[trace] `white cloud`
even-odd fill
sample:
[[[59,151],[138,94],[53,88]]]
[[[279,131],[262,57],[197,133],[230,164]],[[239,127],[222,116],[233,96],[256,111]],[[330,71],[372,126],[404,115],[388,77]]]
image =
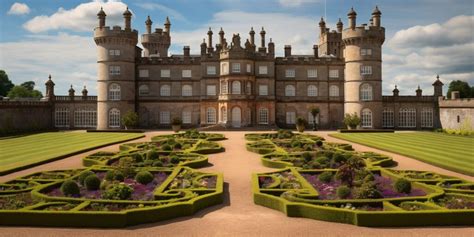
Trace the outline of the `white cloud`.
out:
[[[12,15],[22,15],[30,13],[30,9],[27,4],[15,2],[11,7],[7,14]]]
[[[49,16],[45,15],[37,16],[25,23],[23,26],[28,31],[35,33],[43,32],[51,30],[70,30],[78,32],[91,32],[98,23],[97,17],[96,15],[102,6],[107,15],[106,22],[107,25],[123,25],[124,20],[122,15],[125,10],[127,5],[119,1],[111,0],[105,1],[100,0],[81,4],[80,4],[74,8],[70,9],[59,8],[57,12]]]
[[[314,3],[320,2],[322,0],[278,0],[279,4],[284,7],[299,7],[303,5],[303,4]]]
[[[155,3],[137,3],[136,5],[144,9],[149,10],[151,11],[156,10],[160,11],[168,15],[173,19],[179,20],[182,21],[186,21],[186,19],[182,14],[175,10],[165,6],[161,4]]]

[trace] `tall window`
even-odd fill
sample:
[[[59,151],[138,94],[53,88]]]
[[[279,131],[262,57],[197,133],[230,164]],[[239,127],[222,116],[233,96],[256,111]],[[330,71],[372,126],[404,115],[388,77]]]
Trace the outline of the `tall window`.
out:
[[[331,97],[335,97],[339,96],[339,87],[336,85],[331,85],[329,88],[329,96]]]
[[[145,78],[149,77],[149,70],[147,69],[140,69],[139,72],[139,77],[141,78]]]
[[[286,69],[285,73],[285,77],[288,78],[294,78],[295,76],[295,69]]]
[[[160,96],[170,96],[171,94],[171,89],[170,85],[162,85],[160,88]]]
[[[216,75],[216,67],[214,66],[207,66],[207,75]]]
[[[139,94],[140,96],[144,96],[149,95],[149,87],[146,85],[140,85],[139,90]]]
[[[120,121],[121,119],[120,114],[120,110],[114,108],[109,111],[109,127],[112,128],[120,128]]]
[[[360,88],[360,99],[363,101],[371,101],[373,98],[372,94],[373,94],[372,90],[372,86],[371,85],[366,83],[367,84],[363,84]]]
[[[215,96],[216,94],[216,85],[207,85],[206,88],[206,95],[211,96]]]
[[[259,74],[262,75],[267,75],[268,73],[268,67],[266,66],[259,66]]]
[[[307,77],[310,78],[317,78],[317,69],[308,69],[307,73]]]
[[[371,128],[372,126],[372,113],[370,109],[366,108],[362,110],[361,115],[361,126],[364,128]]]
[[[109,51],[109,55],[112,56],[120,56],[120,50],[116,49],[110,49]]]
[[[329,78],[339,78],[339,70],[335,69],[331,70],[329,70]]]
[[[295,124],[296,118],[296,113],[294,112],[286,112],[286,124]]]
[[[227,112],[226,107],[221,107],[221,117],[220,115],[221,121],[222,123],[226,123],[227,121]]]
[[[414,108],[401,108],[399,112],[399,127],[406,128],[412,128],[416,127],[416,109]]]
[[[360,49],[360,55],[364,56],[368,55],[372,55],[372,49],[368,48],[364,48]]]
[[[295,86],[291,85],[286,85],[285,90],[285,96],[295,96],[296,92],[295,91]]]
[[[162,69],[160,72],[160,76],[163,78],[169,78],[170,76],[170,70],[168,69]]]
[[[259,85],[259,95],[262,96],[267,96],[268,94],[268,85]]]
[[[96,122],[97,114],[95,109],[86,108],[82,108],[74,111],[74,126],[77,127],[82,127],[86,128],[89,127],[94,127],[96,126]]]
[[[384,108],[383,111],[382,122],[382,126],[386,128],[389,128],[394,127],[394,112],[393,108]]]
[[[232,72],[235,73],[240,73],[241,71],[241,64],[239,63],[232,63]]]
[[[121,98],[121,89],[119,84],[113,83],[109,85],[109,100],[120,100]]]
[[[247,64],[246,67],[247,70],[245,71],[248,73],[252,72],[251,71],[251,64]]]
[[[252,86],[250,81],[249,80],[246,84],[246,94],[249,94],[250,95],[252,91]]]
[[[433,127],[433,109],[431,108],[423,108],[421,114],[421,126],[424,127]]]
[[[233,81],[232,84],[232,94],[241,94],[241,85],[240,81]]]
[[[120,66],[115,65],[111,65],[110,67],[109,65],[109,75],[120,75],[121,70],[119,69],[121,69]]]
[[[221,63],[221,75],[225,75],[228,74],[228,64],[226,63]]]
[[[307,96],[314,97],[316,97],[318,95],[318,91],[316,86],[314,85],[309,85],[307,89]]]
[[[192,86],[190,85],[183,85],[182,88],[182,96],[192,96]]]
[[[361,75],[371,75],[372,73],[372,66],[362,66],[361,65],[360,70]]]
[[[221,94],[228,94],[228,82],[226,81],[222,81],[221,84]]]
[[[168,111],[161,111],[160,114],[160,124],[170,124],[170,112]]]
[[[55,111],[55,127],[69,127],[69,109],[67,108],[56,108]]]
[[[211,107],[209,107],[208,109],[207,107],[206,119],[206,123],[209,124],[216,124],[216,112],[215,108]]]
[[[191,78],[192,76],[192,71],[188,69],[186,70],[182,70],[182,78]]]
[[[185,124],[191,124],[192,118],[191,111],[186,111],[188,110],[182,112],[182,123]]]
[[[259,124],[268,124],[269,122],[269,112],[267,108],[260,108],[259,111]]]

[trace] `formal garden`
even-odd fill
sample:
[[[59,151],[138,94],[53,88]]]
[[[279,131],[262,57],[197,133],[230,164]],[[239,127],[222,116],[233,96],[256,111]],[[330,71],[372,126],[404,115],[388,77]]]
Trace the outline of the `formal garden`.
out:
[[[390,157],[368,152],[355,152],[350,145],[327,143],[320,137],[314,135],[298,134],[282,130],[277,133],[246,134],[247,150],[262,154],[261,159],[263,166],[280,169],[272,172],[254,174],[252,178],[254,203],[280,211],[291,217],[303,217],[327,221],[374,227],[393,226],[470,225],[474,225],[474,183],[457,178],[424,171],[390,169],[397,165]]]

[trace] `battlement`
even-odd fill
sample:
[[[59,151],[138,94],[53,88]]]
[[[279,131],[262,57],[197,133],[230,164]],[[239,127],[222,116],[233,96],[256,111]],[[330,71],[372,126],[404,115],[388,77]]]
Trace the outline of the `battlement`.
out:
[[[313,56],[315,55],[293,55],[289,57],[279,57],[275,58],[275,64],[282,65],[314,65],[333,64],[343,64],[345,60],[338,58],[329,56],[319,57],[317,58]]]
[[[343,30],[342,35],[342,40],[343,40],[345,44],[354,44],[358,42],[362,39],[373,40],[371,41],[377,42],[381,44],[383,44],[383,43],[385,39],[385,28],[383,27],[369,26],[365,24],[362,25],[354,28],[355,29],[349,28],[347,28]]]
[[[155,32],[150,34],[143,34],[141,37],[142,44],[151,43],[168,44],[168,46],[171,42],[171,38],[168,32],[164,32],[162,29],[158,29],[158,27]]]
[[[186,57],[183,55],[173,55],[170,57],[141,57],[137,63],[139,65],[200,65],[201,61],[201,57],[200,56],[192,55],[188,57]]]
[[[474,99],[472,98],[464,98],[448,99],[445,97],[441,97],[441,95],[438,99],[439,107],[446,108],[457,108],[461,107],[466,108],[474,108]]]
[[[123,27],[119,26],[113,26],[112,28],[108,26],[104,26],[106,27],[96,27],[94,30],[94,38],[107,37],[116,37],[137,39],[138,37],[138,31],[136,30],[126,30],[121,28]]]

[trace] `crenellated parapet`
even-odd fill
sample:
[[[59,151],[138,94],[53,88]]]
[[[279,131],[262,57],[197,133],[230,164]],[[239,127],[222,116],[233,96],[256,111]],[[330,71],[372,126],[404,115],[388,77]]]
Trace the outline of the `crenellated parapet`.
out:
[[[94,40],[97,45],[108,44],[119,44],[135,46],[138,41],[138,30],[130,30],[132,31],[122,29],[120,26],[116,26],[110,27],[106,26],[104,27],[96,27],[94,30]]]
[[[372,44],[383,44],[385,40],[385,28],[381,27],[369,26],[365,24],[354,28],[355,29],[348,28],[342,31],[342,39],[345,45],[358,45],[363,43]]]

